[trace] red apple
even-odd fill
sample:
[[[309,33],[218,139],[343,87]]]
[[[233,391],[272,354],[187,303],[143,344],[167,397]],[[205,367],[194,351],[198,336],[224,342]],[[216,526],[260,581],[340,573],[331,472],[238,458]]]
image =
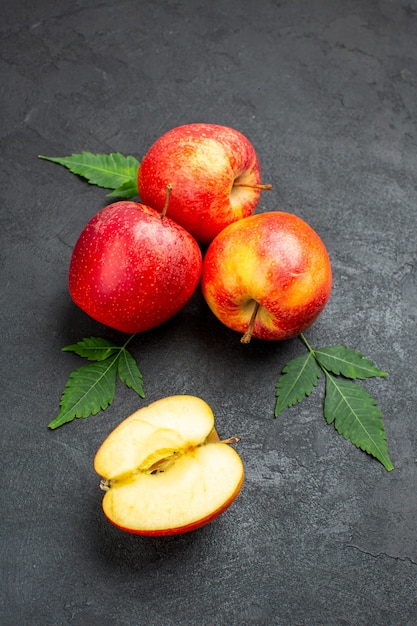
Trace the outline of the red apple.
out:
[[[136,333],[150,329],[166,321],[179,311],[192,296],[198,285],[201,273],[202,257],[199,246],[189,233],[167,217],[161,218],[161,214],[151,208],[134,202],[120,201],[105,207],[90,220],[81,233],[74,247],[69,270],[69,291],[74,302],[95,320],[125,333]]]
[[[253,213],[259,201],[261,189],[270,189],[271,185],[262,185],[258,158],[252,145],[246,137],[238,131],[228,127],[212,124],[195,123],[176,127],[159,138],[150,148],[142,160],[138,172],[138,187],[141,201],[162,212],[166,204],[167,186],[172,188],[167,209],[167,215],[191,233],[200,244],[207,244],[227,225]]]
[[[124,530],[140,535],[169,535],[187,532],[202,526],[219,516],[233,501],[240,491],[244,476],[244,469],[240,457],[229,444],[238,442],[238,438],[234,437],[224,442],[219,441],[214,425],[214,416],[209,406],[199,398],[187,394],[163,398],[137,411],[121,423],[105,440],[96,454],[94,461],[95,470],[103,479],[100,487],[106,492],[103,501],[103,509],[106,516],[112,523]]]
[[[204,258],[201,284],[204,297],[212,311],[225,326],[244,334],[241,341],[246,344],[252,336],[267,340],[281,340],[291,338],[301,333],[314,322],[325,306],[330,295],[332,279],[330,260],[323,242],[314,230],[304,221],[295,215],[283,212],[268,212],[248,217],[226,227],[211,243]]]

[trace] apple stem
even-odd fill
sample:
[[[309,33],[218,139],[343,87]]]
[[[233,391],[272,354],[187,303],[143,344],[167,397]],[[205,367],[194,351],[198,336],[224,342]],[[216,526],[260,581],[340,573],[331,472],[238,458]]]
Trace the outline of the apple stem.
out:
[[[236,187],[245,187],[257,189],[262,190],[272,190],[272,184],[259,184],[239,183],[234,183],[233,186]]]
[[[166,215],[168,207],[170,196],[172,190],[172,186],[169,184],[167,184],[166,187],[166,197],[164,206],[161,213],[161,219],[163,219]]]
[[[241,343],[248,344],[250,341],[252,337],[254,326],[255,320],[260,306],[259,302],[255,301],[255,305],[249,322],[248,328],[244,334],[241,339]]]
[[[220,440],[219,443],[222,443],[232,445],[238,443],[241,439],[241,437],[235,435],[231,437],[223,440]]]

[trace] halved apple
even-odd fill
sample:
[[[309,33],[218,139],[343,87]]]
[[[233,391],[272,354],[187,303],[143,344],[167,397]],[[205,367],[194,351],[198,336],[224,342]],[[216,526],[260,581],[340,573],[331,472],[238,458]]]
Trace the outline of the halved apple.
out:
[[[229,444],[238,442],[237,436],[221,442],[214,427],[214,415],[208,404],[201,399],[190,395],[177,395],[163,398],[135,412],[111,432],[99,449],[94,460],[94,469],[102,478],[101,487],[106,491],[103,501],[103,510],[107,518],[114,524],[124,530],[141,535],[171,535],[193,530],[215,519],[233,502],[241,488],[244,476],[243,464],[238,454]]]

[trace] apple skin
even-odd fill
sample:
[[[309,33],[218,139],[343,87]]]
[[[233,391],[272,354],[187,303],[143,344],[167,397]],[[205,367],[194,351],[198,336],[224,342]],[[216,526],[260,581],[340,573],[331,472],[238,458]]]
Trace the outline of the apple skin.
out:
[[[284,340],[292,338],[305,331],[316,319],[325,307],[331,293],[332,275],[330,260],[324,244],[318,235],[305,221],[293,214],[275,211],[254,215],[228,226],[211,243],[204,257],[201,284],[203,295],[213,313],[226,326],[245,335],[241,340],[247,344],[251,336],[265,340]],[[260,303],[249,337],[247,333],[256,303]]]
[[[120,423],[107,437],[101,445],[94,458],[94,470],[102,477],[101,488],[106,492],[102,504],[104,513],[108,520],[120,529],[135,534],[151,536],[163,536],[190,532],[214,520],[229,507],[239,493],[244,479],[244,467],[239,455],[229,444],[238,442],[238,438],[234,437],[226,441],[220,441],[214,426],[214,415],[208,404],[201,399],[189,394],[164,397],[137,411]]]
[[[253,213],[259,201],[261,190],[253,187],[236,185],[261,185],[261,176],[258,158],[252,145],[246,137],[238,131],[228,127],[214,124],[194,123],[173,128],[155,141],[143,158],[138,171],[138,190],[142,202],[162,212],[166,201],[167,185],[172,187],[167,210],[167,215],[191,233],[200,244],[208,244],[227,225]]]
[[[120,201],[103,208],[90,220],[81,233],[74,247],[69,269],[69,291],[74,302],[85,312],[97,321],[125,333],[136,333],[150,329],[166,321],[178,312],[192,296],[199,283],[202,264],[202,253],[197,243],[188,232],[167,217],[161,218],[161,214],[153,209],[138,203],[127,201]]]

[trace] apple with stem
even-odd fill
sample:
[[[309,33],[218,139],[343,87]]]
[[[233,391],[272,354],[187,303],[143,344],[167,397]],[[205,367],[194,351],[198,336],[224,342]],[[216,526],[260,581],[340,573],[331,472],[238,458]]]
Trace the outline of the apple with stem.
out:
[[[244,477],[244,469],[240,457],[230,445],[240,440],[236,436],[221,442],[214,427],[214,417],[211,408],[200,398],[188,395],[178,395],[162,398],[137,411],[118,425],[108,436],[97,451],[94,461],[94,469],[102,478],[101,487],[105,492],[102,505],[105,515],[113,524],[126,531],[143,535],[172,535],[194,530],[215,519],[235,500],[241,488]]]
[[[69,291],[74,302],[85,312],[97,321],[125,333],[136,333],[150,329],[166,321],[178,312],[189,300],[199,284],[202,264],[201,250],[192,236],[180,226],[150,207],[130,201],[120,201],[103,208],[90,220],[81,233],[74,247],[69,268]]]
[[[262,184],[258,157],[252,144],[242,133],[229,127],[213,124],[195,123],[180,126],[172,129],[157,139],[144,156],[138,170],[138,188],[141,201],[159,211],[166,207],[168,185],[171,190],[167,211],[167,215],[191,233],[200,244],[208,244],[227,225],[253,213],[260,199],[261,189],[271,189],[271,185]]]
[[[331,292],[332,276],[330,260],[324,244],[318,235],[304,220],[293,214],[278,211],[252,215],[226,227],[211,243],[204,257],[201,283],[203,295],[211,310],[221,322],[230,328],[243,334],[241,341],[246,344],[254,337],[266,340],[284,340],[297,336],[313,323],[325,307]]]

